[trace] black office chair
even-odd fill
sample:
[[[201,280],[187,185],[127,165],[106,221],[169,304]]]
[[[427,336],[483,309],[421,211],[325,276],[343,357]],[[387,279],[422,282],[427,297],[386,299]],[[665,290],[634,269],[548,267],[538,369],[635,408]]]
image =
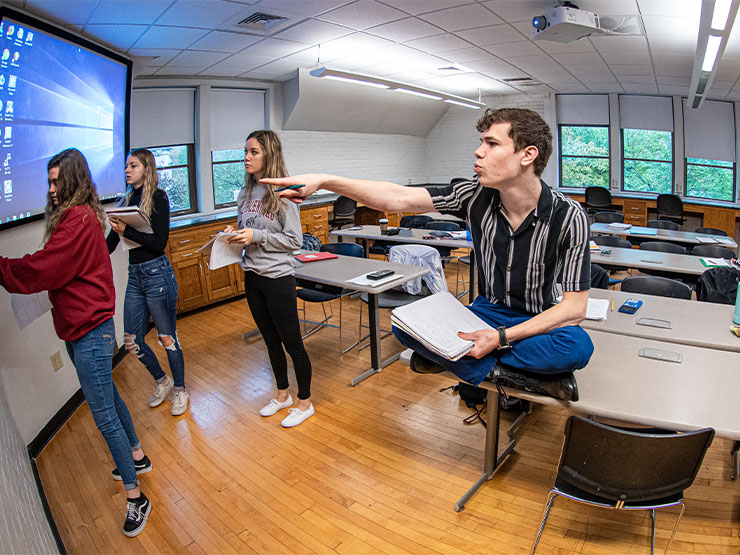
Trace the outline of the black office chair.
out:
[[[680,245],[664,241],[647,241],[640,244],[639,249],[644,250],[677,254],[689,254],[686,248]]]
[[[609,190],[604,187],[596,186],[588,186],[585,190],[585,198],[586,210],[588,214],[594,214],[599,211],[610,210],[612,206],[611,203],[611,194]]]
[[[443,231],[461,231],[460,225],[454,222],[432,221],[424,224],[423,229]],[[448,262],[450,262],[455,257],[451,257],[452,247],[433,247],[439,251],[441,257],[443,266]]]
[[[651,554],[655,545],[655,509],[681,505],[681,509],[665,549],[666,554],[685,510],[684,492],[694,481],[715,433],[711,428],[682,433],[653,429],[633,429],[609,426],[575,415],[568,418],[565,428],[565,437],[555,483],[548,495],[542,521],[532,545],[531,553],[535,553],[555,498],[560,496],[593,506],[622,510],[649,510],[652,524]]]
[[[596,263],[591,263],[591,288],[608,290],[610,283],[610,279],[608,270]]]
[[[714,258],[721,258],[730,259],[735,258],[736,254],[732,249],[718,245],[704,244],[700,244],[692,248],[691,254],[696,256]]]
[[[400,227],[422,229],[428,223],[433,221],[433,218],[429,216],[421,214],[414,214],[412,215],[408,215],[402,216],[399,223]]]
[[[594,223],[605,223],[607,224],[616,222],[620,223],[624,223],[624,214],[614,211],[599,211],[594,214]]]
[[[727,233],[724,231],[719,229],[708,227],[700,227],[695,229],[695,233],[699,233],[712,235],[727,236]]]
[[[302,288],[297,291],[297,297],[303,301],[303,307],[297,310],[304,313],[300,321],[304,324],[315,324],[312,328],[306,330],[302,337],[304,339],[327,327],[338,328],[340,351],[344,353],[355,345],[342,349],[342,299],[353,292],[339,287],[298,279],[297,284]],[[320,251],[329,252],[340,255],[362,258],[364,257],[364,249],[360,244],[344,242],[340,243],[329,243],[321,246]],[[318,322],[309,321],[306,316],[306,302],[311,303],[321,303],[324,319]],[[325,303],[339,298],[339,325],[328,324],[329,319],[333,317],[333,307],[330,314],[327,314]]]
[[[348,225],[354,225],[355,221],[355,216],[357,201],[345,196],[340,196],[333,202],[333,217],[331,225],[333,229],[339,229],[343,226]]]
[[[686,221],[683,215],[683,204],[682,200],[678,195],[672,194],[659,194],[657,197],[657,206],[658,218],[670,220],[678,224],[682,224]]]
[[[645,227],[660,229],[677,231],[681,228],[678,224],[672,221],[666,220],[656,219],[658,220],[648,220]]]
[[[692,289],[687,285],[677,280],[659,276],[651,276],[631,276],[624,279],[621,284],[621,291],[629,293],[637,293],[665,297],[691,300]]]

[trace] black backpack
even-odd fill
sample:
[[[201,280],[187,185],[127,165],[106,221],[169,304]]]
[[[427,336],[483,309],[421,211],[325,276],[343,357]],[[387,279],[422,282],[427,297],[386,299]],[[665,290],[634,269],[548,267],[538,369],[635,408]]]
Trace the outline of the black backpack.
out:
[[[728,267],[719,267],[706,270],[700,277],[697,283],[696,288],[697,300],[702,301],[733,305],[735,304],[738,281],[740,281],[740,271],[734,268]]]

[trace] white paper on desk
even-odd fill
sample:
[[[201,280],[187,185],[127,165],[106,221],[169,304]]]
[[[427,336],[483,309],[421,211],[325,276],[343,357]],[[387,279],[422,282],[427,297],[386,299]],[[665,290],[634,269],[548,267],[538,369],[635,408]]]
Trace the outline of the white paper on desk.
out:
[[[42,292],[28,295],[16,294],[11,294],[11,306],[20,329],[24,329],[33,322],[51,309],[52,305],[48,296],[48,292]]]
[[[730,261],[726,259],[722,258],[708,258],[702,257],[701,260],[704,265],[708,267],[730,267],[731,265]]]
[[[697,235],[696,238],[700,243],[714,243],[718,242],[714,237]]]
[[[606,320],[610,304],[609,299],[604,299],[588,298],[587,310],[585,318],[589,320],[599,321]]]
[[[199,249],[200,250],[211,244],[211,254],[209,262],[209,269],[213,270],[235,263],[239,263],[242,259],[242,254],[245,246],[241,244],[234,244],[228,243],[228,237],[238,235],[237,233],[222,233],[218,234],[208,243]]]
[[[717,237],[715,238],[716,242],[729,245],[734,245],[734,240],[729,237]]]
[[[392,322],[421,342],[429,349],[437,354],[450,360],[457,360],[469,352],[474,347],[474,342],[462,339],[457,335],[458,331],[469,332],[493,328],[477,316],[461,303],[451,294],[445,291],[426,297],[407,305],[392,310]]]
[[[354,278],[346,280],[347,283],[357,284],[358,285],[370,287],[387,283],[403,279],[405,277],[401,274],[392,274],[386,277],[380,279],[374,280],[367,278],[367,274],[363,274]]]

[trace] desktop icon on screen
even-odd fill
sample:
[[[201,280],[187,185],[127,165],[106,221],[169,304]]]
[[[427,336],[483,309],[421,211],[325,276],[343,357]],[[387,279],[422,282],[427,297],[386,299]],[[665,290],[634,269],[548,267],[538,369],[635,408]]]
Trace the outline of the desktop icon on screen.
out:
[[[2,56],[2,60],[4,61],[9,59],[10,57],[10,52],[7,48],[3,50]]]
[[[14,52],[12,61],[13,63],[17,63],[19,59],[20,55],[21,54],[17,51],[15,52]]]
[[[9,81],[8,85],[9,89],[15,89],[17,81],[17,76],[15,75],[10,75],[9,77]]]
[[[28,31],[26,35],[26,43],[28,44],[32,42],[34,33],[30,31]]]
[[[4,191],[5,195],[10,195],[12,192],[12,180],[5,180],[4,183]]]
[[[4,139],[5,141],[9,141],[12,137],[12,127],[7,125],[4,129]]]
[[[14,112],[13,100],[7,100],[6,105],[5,112],[6,116],[12,116]],[[2,110],[2,104],[0,100],[0,110]]]
[[[24,33],[22,28],[19,28],[17,33],[17,37],[20,39],[22,39]]]
[[[15,32],[15,28],[14,25],[10,24],[7,30],[7,36],[13,36]]]

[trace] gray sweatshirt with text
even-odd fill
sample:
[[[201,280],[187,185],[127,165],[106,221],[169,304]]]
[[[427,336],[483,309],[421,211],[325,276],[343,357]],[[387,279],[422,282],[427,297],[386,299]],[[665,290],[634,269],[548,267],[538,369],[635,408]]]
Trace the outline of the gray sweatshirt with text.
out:
[[[299,214],[299,206],[289,201],[283,201],[281,209],[275,214],[271,213],[261,214],[262,198],[265,192],[264,185],[258,183],[254,187],[251,195],[247,196],[246,187],[240,191],[237,199],[238,215],[238,229],[250,228],[254,230],[252,243],[245,247],[240,265],[245,270],[251,270],[264,277],[277,278],[294,274],[293,257],[292,252],[302,247],[302,231]]]

